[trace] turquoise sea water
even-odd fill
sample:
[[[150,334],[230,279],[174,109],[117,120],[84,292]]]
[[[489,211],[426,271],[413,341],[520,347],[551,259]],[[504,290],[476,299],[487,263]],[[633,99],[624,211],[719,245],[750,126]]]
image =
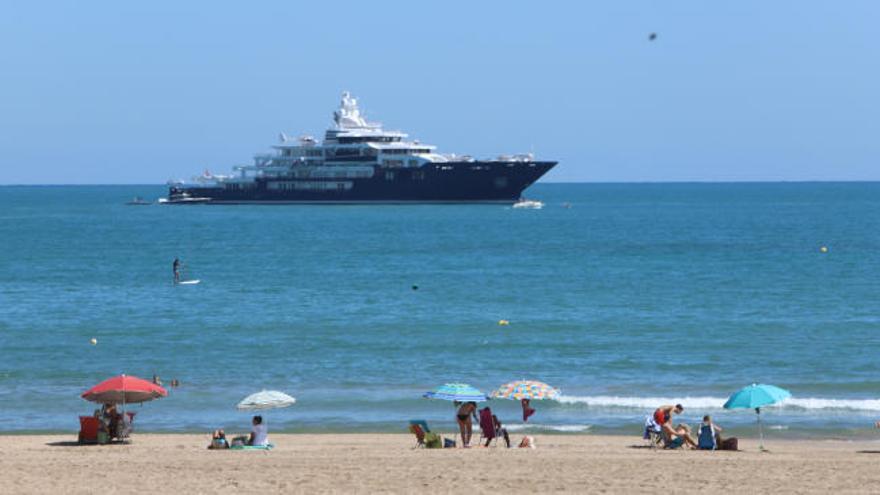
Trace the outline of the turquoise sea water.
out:
[[[795,398],[766,412],[766,420],[778,435],[871,435],[870,426],[880,413],[880,183],[782,184],[536,185],[528,194],[547,203],[543,210],[516,210],[503,206],[124,206],[135,194],[154,199],[164,194],[163,186],[0,187],[0,431],[77,430],[76,416],[94,409],[78,395],[101,379],[120,373],[182,380],[168,398],[136,407],[141,430],[204,430],[220,426],[245,428],[249,417],[233,408],[244,395],[266,388],[286,391],[299,399],[294,407],[265,414],[272,430],[350,430],[401,431],[408,418],[422,417],[451,429],[452,405],[420,398],[424,391],[448,381],[464,381],[487,391],[509,379],[537,378],[562,388],[563,402],[539,404],[532,431],[638,431],[645,415],[660,403],[683,402],[690,422],[708,412],[734,431],[751,432],[755,414],[719,410],[728,393],[757,380],[789,388]],[[171,283],[171,261],[180,256],[201,285],[175,288]],[[492,401],[503,420],[521,430],[517,403]]]

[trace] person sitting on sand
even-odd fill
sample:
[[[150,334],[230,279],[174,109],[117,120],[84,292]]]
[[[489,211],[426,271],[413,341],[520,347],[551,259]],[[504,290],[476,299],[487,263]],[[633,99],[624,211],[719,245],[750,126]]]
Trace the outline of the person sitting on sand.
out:
[[[535,409],[530,407],[530,399],[526,398],[521,399],[521,403],[523,414],[523,422],[527,422],[529,417],[537,411]]]
[[[105,426],[110,438],[118,437],[119,425],[121,418],[121,414],[117,412],[116,404],[107,403],[103,407],[101,413],[101,419]]]
[[[663,430],[667,438],[674,438],[676,435],[676,429],[672,427],[671,419],[673,414],[682,414],[684,407],[680,404],[676,404],[675,406],[669,405],[660,406],[660,407],[656,409],[653,415],[654,422]]]
[[[208,449],[226,449],[230,447],[223,429],[218,429],[213,432],[211,444],[208,447]]]
[[[523,437],[523,438],[518,446],[518,448],[525,448],[536,449],[535,445],[534,438],[528,435]]]
[[[722,443],[722,439],[720,433],[723,429],[714,423],[710,415],[705,415],[703,418],[703,422],[699,428],[698,437],[699,449],[710,450],[719,449]]]
[[[268,431],[267,427],[263,422],[263,416],[257,415],[253,417],[251,434],[248,440],[248,445],[255,446],[264,446],[268,445]]]
[[[692,449],[697,448],[697,442],[691,437],[691,430],[689,426],[685,424],[679,424],[674,429],[674,434],[668,437],[668,438],[664,443],[665,448],[674,449],[687,445]]]
[[[730,450],[734,451],[738,450],[738,439],[735,437],[722,438],[721,432],[723,431],[723,428],[716,424],[710,416],[706,415],[704,417],[698,433],[698,448],[706,450]]]
[[[473,423],[472,419],[478,421],[477,414],[477,406],[476,402],[466,402],[468,403],[461,404],[457,411],[457,422],[459,426],[462,440],[462,446],[465,448],[469,447],[469,443],[472,436]]]

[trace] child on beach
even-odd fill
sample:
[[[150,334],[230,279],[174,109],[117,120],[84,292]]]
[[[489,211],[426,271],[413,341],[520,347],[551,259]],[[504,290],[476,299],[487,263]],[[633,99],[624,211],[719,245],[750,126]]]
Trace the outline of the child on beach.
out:
[[[208,447],[208,449],[226,449],[230,447],[229,443],[228,443],[223,429],[218,429],[213,432],[211,444]]]

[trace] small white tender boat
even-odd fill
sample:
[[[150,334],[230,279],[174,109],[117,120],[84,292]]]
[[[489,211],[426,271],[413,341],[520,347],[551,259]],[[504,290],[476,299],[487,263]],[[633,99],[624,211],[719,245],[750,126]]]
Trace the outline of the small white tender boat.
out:
[[[521,209],[539,209],[543,208],[544,204],[543,202],[534,200],[521,199],[521,200],[513,204],[512,208]]]

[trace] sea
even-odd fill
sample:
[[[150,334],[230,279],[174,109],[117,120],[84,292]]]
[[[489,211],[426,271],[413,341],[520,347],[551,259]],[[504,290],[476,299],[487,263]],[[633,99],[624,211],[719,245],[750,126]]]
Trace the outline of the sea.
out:
[[[294,406],[262,413],[272,432],[406,432],[408,419],[426,419],[437,429],[455,431],[453,404],[421,397],[446,382],[469,383],[488,394],[507,381],[537,379],[560,389],[561,400],[534,402],[537,413],[525,424],[517,401],[494,400],[487,402],[513,432],[640,434],[646,417],[660,404],[684,404],[683,422],[697,423],[706,413],[732,432],[754,435],[756,412],[721,408],[730,393],[755,382],[789,389],[793,398],[761,410],[765,434],[775,437],[880,438],[880,359],[880,183],[670,183],[662,184],[536,184],[526,196],[546,203],[542,209],[515,209],[507,205],[446,205],[128,206],[134,195],[154,201],[166,193],[164,186],[0,186],[0,432],[77,432],[79,415],[90,415],[96,406],[79,397],[88,388],[119,373],[179,382],[164,399],[127,407],[137,412],[135,428],[141,431],[206,432],[219,427],[247,430],[251,413],[235,409],[241,398],[262,390],[280,390],[297,398]],[[184,278],[201,280],[198,285],[174,286],[171,265],[176,256],[185,264]]]

